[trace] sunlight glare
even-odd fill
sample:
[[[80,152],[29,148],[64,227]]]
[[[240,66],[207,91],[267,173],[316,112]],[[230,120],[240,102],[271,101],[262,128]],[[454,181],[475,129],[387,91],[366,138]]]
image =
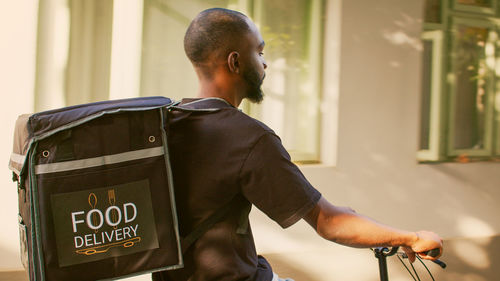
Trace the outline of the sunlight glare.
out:
[[[396,31],[392,32],[388,31],[384,31],[382,36],[386,39],[391,43],[395,45],[408,45],[416,50],[420,50],[419,51],[423,49],[420,38],[416,38],[412,37],[401,31]]]
[[[464,216],[457,222],[457,226],[458,230],[462,235],[470,237],[487,237],[492,236],[496,233],[492,227],[483,221],[473,217],[468,216]]]

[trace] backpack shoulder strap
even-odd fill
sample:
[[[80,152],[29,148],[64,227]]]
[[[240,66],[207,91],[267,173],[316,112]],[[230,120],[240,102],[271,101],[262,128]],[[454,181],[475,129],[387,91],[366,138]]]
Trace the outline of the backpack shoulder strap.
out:
[[[176,110],[188,112],[213,112],[218,111],[224,108],[234,108],[233,106],[223,99],[215,97],[210,97],[208,98],[194,99],[185,103],[181,104],[180,102],[176,102],[168,107],[172,110]]]

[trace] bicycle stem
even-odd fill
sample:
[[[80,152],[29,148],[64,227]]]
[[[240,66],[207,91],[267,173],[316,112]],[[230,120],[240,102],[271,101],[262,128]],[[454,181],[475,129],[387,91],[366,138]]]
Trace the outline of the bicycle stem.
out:
[[[375,257],[378,259],[379,267],[380,280],[383,281],[388,281],[387,261],[387,257],[396,254],[398,250],[398,247],[393,247],[390,251],[388,248],[380,247],[374,249]]]

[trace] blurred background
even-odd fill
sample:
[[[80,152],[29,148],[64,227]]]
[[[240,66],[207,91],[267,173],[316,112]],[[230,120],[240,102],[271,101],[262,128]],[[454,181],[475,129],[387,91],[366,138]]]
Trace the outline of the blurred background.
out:
[[[18,115],[82,103],[119,98],[162,95],[176,99],[196,96],[197,81],[193,70],[183,51],[183,35],[192,18],[200,11],[212,7],[223,7],[238,10],[248,15],[256,22],[266,42],[265,57],[269,67],[264,85],[265,99],[261,105],[242,104],[242,110],[273,128],[310,182],[335,204],[349,206],[382,222],[409,230],[429,229],[444,236],[446,270],[430,265],[437,280],[498,280],[500,276],[500,64],[500,0],[416,0],[412,1],[308,0],[26,0],[18,1],[0,0],[0,93],[4,100],[0,104],[0,122],[4,137],[0,141],[0,157],[6,165],[0,171],[2,194],[0,201],[0,280],[27,280],[20,261],[17,219],[17,190],[7,166],[11,151],[14,123]],[[285,231],[254,208],[251,219],[258,251],[269,259],[275,271],[298,281],[363,280],[378,281],[378,263],[369,250],[342,247],[320,239],[306,223],[300,222]],[[411,280],[396,261],[390,260],[391,280]],[[148,275],[135,277],[129,280],[148,280]]]

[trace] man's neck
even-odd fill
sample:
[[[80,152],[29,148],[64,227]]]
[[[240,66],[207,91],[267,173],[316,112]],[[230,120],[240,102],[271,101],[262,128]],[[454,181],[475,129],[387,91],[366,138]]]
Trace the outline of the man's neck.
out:
[[[199,98],[219,98],[224,100],[233,106],[237,108],[241,102],[241,100],[233,99],[230,96],[218,94],[217,92],[210,92],[200,91],[200,93],[198,95]]]
[[[200,89],[198,93],[198,97],[205,98],[214,97],[223,99],[235,107],[239,106],[242,100],[238,92],[238,88],[233,85],[229,83],[224,79],[219,79],[215,78],[215,79],[206,80],[200,79],[199,84],[200,82]]]

